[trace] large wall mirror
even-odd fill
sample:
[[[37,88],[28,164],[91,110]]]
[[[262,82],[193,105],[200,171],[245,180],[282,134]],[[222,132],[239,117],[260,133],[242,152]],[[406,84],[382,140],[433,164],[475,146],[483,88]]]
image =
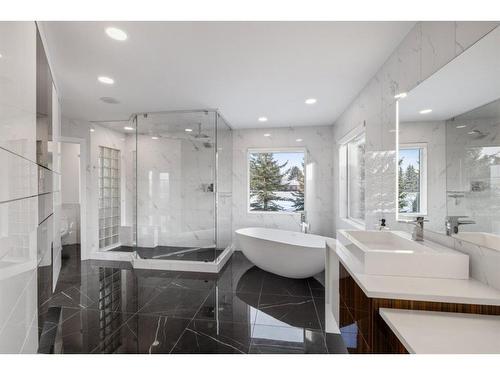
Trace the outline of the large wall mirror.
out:
[[[398,182],[397,217],[401,220],[423,215],[427,220],[426,229],[449,235],[484,246],[500,250],[500,28],[497,28],[408,93],[400,93],[397,105],[398,110],[397,133]]]

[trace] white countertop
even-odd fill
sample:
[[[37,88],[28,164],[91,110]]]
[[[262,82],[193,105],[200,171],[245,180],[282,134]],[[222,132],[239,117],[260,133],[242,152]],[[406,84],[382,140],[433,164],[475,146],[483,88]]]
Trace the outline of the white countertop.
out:
[[[409,352],[419,354],[500,354],[500,316],[421,311],[380,308],[379,312],[381,316]]]
[[[416,277],[370,275],[362,273],[362,265],[359,259],[341,246],[337,246],[337,240],[328,238],[327,243],[330,250],[335,252],[339,260],[349,272],[366,295],[371,298],[381,298],[439,302],[472,304],[491,305],[500,306],[500,291],[478,281],[473,279],[451,279]]]

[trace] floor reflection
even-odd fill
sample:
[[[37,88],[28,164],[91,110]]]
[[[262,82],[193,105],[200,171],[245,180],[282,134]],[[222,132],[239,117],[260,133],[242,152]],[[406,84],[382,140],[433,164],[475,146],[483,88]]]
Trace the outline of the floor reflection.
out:
[[[222,272],[217,275],[212,274],[143,270],[133,270],[128,263],[119,263],[96,261],[74,262],[76,252],[65,260],[60,279],[50,305],[60,307],[61,315],[57,328],[61,351],[65,353],[326,353],[345,353],[345,348],[335,336],[324,332],[324,288],[316,279],[297,280],[285,278],[265,272],[254,266],[240,253],[235,253]]]

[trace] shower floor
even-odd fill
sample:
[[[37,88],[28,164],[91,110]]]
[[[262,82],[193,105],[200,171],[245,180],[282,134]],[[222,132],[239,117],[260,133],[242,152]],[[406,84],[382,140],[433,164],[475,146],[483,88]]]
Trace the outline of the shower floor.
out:
[[[152,259],[175,260],[197,261],[212,262],[216,260],[219,255],[223,252],[223,249],[216,249],[215,247],[205,248],[182,247],[170,246],[158,246],[154,248],[125,246],[121,246],[108,251],[130,252],[137,251],[137,255],[142,259]]]

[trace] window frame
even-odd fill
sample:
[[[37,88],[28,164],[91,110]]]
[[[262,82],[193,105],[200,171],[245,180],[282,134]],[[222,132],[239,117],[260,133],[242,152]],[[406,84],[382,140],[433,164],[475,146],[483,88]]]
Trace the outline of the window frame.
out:
[[[304,147],[275,147],[273,148],[248,148],[246,155],[246,200],[247,214],[260,214],[291,215],[297,216],[307,211],[307,180],[308,158],[308,150]],[[259,211],[251,210],[250,203],[250,155],[254,153],[287,153],[300,152],[304,154],[304,211],[295,211],[291,212],[285,211]]]
[[[346,157],[346,189],[347,195],[346,193],[347,198],[346,217],[347,219],[362,225],[365,225],[366,219],[366,163],[365,166],[365,176],[363,184],[364,184],[365,198],[365,202],[363,202],[365,206],[364,213],[364,219],[355,218],[350,215],[350,203],[351,193],[349,181],[350,181],[349,164],[349,145],[353,143],[356,140],[362,137],[364,138],[364,142],[366,147],[366,133],[367,132],[363,131],[358,134],[345,143]],[[364,157],[366,162],[366,148]]]
[[[396,163],[397,169],[397,180],[396,178],[397,191],[396,198],[398,215],[403,218],[410,218],[418,216],[428,216],[428,144],[424,142],[417,142],[413,143],[402,143],[398,145],[398,158]],[[419,212],[414,212],[408,213],[399,211],[399,168],[400,150],[420,149],[419,179],[420,181],[420,208]]]
[[[349,225],[362,230],[366,229],[366,148],[365,151],[365,217],[363,220],[349,216],[349,175],[348,171],[349,167],[348,158],[348,144],[363,135],[365,139],[365,145],[366,143],[366,124],[363,120],[361,124],[351,130],[338,141],[337,140],[338,148],[338,166],[339,170],[338,177],[338,202],[339,212],[338,217]]]

